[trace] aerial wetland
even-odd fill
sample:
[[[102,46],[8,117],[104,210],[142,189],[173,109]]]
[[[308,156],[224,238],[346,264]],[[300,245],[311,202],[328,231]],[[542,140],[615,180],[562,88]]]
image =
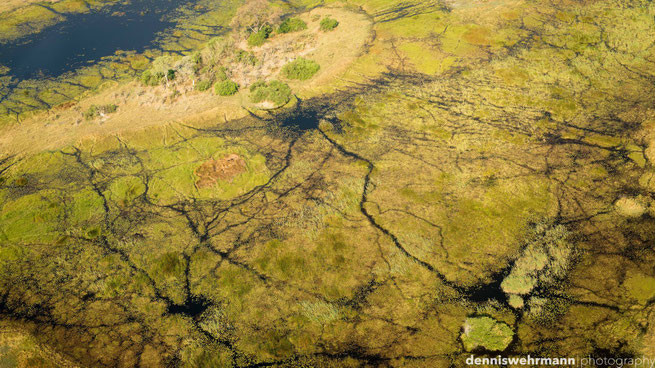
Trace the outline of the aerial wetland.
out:
[[[188,0],[8,0],[0,3],[0,367],[463,367],[477,364],[473,358],[572,358],[579,367],[646,367],[655,362],[655,3],[645,0]]]

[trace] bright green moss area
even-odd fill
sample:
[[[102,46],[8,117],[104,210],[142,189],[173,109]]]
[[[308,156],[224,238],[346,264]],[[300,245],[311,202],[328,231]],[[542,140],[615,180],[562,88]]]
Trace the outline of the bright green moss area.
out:
[[[473,317],[467,318],[464,324],[463,331],[460,337],[464,346],[467,351],[472,351],[479,347],[490,351],[503,351],[509,345],[513,338],[514,333],[508,325],[502,322],[497,321],[490,317],[482,316],[484,317]]]

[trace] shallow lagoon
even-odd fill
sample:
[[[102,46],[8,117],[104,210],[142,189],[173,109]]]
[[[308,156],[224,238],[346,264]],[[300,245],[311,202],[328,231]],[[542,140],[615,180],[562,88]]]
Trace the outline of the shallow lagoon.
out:
[[[175,25],[171,14],[181,6],[189,3],[189,1],[171,0],[156,1],[152,0],[138,0],[127,4],[122,3],[86,13],[78,14],[66,14],[66,21],[50,27],[41,32],[4,45],[0,49],[0,64],[9,68],[9,75],[19,80],[43,77],[56,77],[115,53],[118,49],[142,52],[154,43],[159,33]]]

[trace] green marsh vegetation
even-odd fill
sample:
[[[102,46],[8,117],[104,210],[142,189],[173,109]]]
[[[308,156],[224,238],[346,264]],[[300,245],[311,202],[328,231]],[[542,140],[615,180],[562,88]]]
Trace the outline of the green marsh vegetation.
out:
[[[354,63],[348,90],[305,102],[322,121],[318,130],[290,131],[252,116],[200,129],[187,125],[171,125],[23,157],[0,158],[0,298],[3,316],[16,320],[43,341],[88,366],[246,366],[260,364],[323,366],[463,366],[469,350],[489,354],[504,350],[508,355],[583,356],[601,351],[614,356],[651,355],[655,332],[651,322],[655,306],[653,190],[652,184],[655,113],[652,109],[654,48],[652,3],[601,1],[591,4],[536,2],[486,8],[478,2],[457,2],[450,5],[423,2],[375,2],[357,1],[376,22],[377,42]],[[244,158],[244,172],[205,188],[197,186],[196,168],[232,154]],[[199,70],[217,82],[219,67],[203,56]],[[254,83],[261,96],[286,89],[273,81]],[[381,64],[385,73],[371,76]],[[501,273],[500,286],[492,281]]]

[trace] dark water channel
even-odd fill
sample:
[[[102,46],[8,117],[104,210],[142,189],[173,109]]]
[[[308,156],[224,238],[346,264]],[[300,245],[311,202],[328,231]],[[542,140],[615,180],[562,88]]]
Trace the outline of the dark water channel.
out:
[[[19,80],[46,77],[56,77],[99,60],[103,57],[112,55],[118,50],[142,52],[153,45],[159,33],[174,25],[171,15],[182,5],[192,2],[188,0],[133,0],[127,4],[120,3],[84,14],[64,14],[66,20],[50,27],[35,35],[30,35],[8,44],[0,44],[0,64],[9,68],[8,74]]]

